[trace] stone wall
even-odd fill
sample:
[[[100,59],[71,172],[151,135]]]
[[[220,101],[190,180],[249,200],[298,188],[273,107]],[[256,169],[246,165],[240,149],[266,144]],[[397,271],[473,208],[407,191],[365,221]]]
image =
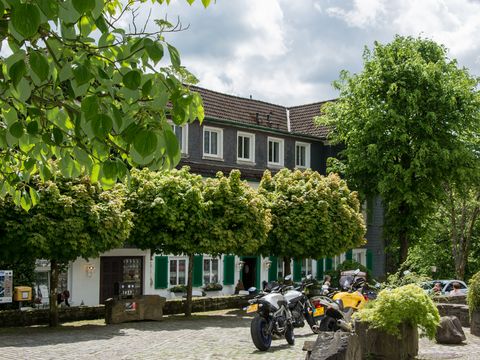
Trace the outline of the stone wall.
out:
[[[433,298],[434,302],[438,303],[449,304],[462,304],[466,305],[466,295],[457,295],[455,296],[434,296]]]
[[[26,326],[37,325],[45,325],[49,323],[49,309],[33,309],[31,310],[8,310],[0,311],[0,327]],[[193,298],[193,312],[199,312],[228,309],[239,309],[247,305],[249,296],[235,295],[230,296]],[[102,305],[98,306],[88,306],[64,308],[59,308],[59,319],[60,323],[84,320],[101,319],[105,319],[105,307]],[[163,311],[164,315],[180,314],[184,312],[184,299],[174,299],[166,301]]]
[[[460,321],[463,327],[470,327],[470,320],[468,306],[461,304],[441,303],[437,303],[437,307],[441,316],[456,316]]]

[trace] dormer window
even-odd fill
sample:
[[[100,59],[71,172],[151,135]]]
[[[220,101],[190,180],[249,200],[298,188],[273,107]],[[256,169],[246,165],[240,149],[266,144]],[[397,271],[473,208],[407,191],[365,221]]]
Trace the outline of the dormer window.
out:
[[[209,127],[204,127],[203,132],[203,154],[204,158],[208,158],[223,159],[223,129],[219,128]]]
[[[284,163],[284,140],[279,138],[268,137],[268,166],[281,167],[283,167]]]

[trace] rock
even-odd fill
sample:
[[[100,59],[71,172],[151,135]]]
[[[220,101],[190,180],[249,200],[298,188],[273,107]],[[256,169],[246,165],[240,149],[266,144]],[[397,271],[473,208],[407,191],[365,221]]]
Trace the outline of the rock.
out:
[[[418,329],[405,323],[400,326],[401,338],[389,334],[381,330],[370,328],[368,323],[362,322],[357,320],[355,323],[355,331],[359,338],[362,355],[363,359],[381,359],[396,360],[413,359],[417,356],[419,347],[418,342]]]
[[[471,334],[478,336],[480,336],[480,311],[473,311],[471,315],[471,325],[470,323]]]
[[[306,359],[313,360],[361,360],[362,358],[359,339],[358,336],[352,333],[342,332],[321,332],[319,335],[311,351],[309,351],[311,347],[308,346]]]
[[[459,319],[455,316],[442,316],[435,337],[437,343],[444,344],[459,344],[466,340],[465,334],[464,333]]]
[[[446,303],[437,303],[437,309],[439,310],[440,316],[456,316],[459,320],[463,327],[470,327],[470,319],[469,310],[467,305],[460,304]]]
[[[122,299],[118,300],[112,299],[105,300],[105,322],[108,324],[113,324],[131,321],[146,320],[152,320],[157,321],[162,319],[163,313],[163,309],[166,299],[157,295],[143,295],[130,299]]]

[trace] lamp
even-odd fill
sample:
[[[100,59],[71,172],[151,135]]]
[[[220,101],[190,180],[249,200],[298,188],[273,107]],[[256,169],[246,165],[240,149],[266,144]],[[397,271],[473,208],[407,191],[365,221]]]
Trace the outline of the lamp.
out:
[[[242,270],[245,263],[245,262],[241,260],[237,262],[237,267],[240,272]]]
[[[272,262],[271,260],[267,259],[264,260],[264,265],[267,270],[270,269]]]
[[[85,267],[86,274],[88,277],[92,277],[95,269],[95,266],[91,264],[86,264]]]

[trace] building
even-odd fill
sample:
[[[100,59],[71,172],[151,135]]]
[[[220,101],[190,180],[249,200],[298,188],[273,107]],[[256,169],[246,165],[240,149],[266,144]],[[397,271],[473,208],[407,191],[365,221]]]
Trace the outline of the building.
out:
[[[204,100],[205,120],[201,125],[197,122],[180,127],[172,125],[181,144],[182,158],[179,166],[188,165],[192,171],[206,177],[213,176],[219,171],[227,173],[233,169],[240,169],[243,177],[253,187],[257,186],[265,169],[270,169],[274,172],[282,168],[310,168],[325,174],[327,157],[335,155],[338,149],[326,142],[327,128],[315,126],[313,119],[320,113],[321,102],[301,106],[287,107],[256,100],[233,96],[195,87]],[[119,291],[118,286],[123,287],[123,292],[142,294],[158,294],[169,298],[175,295],[167,289],[176,285],[187,284],[188,257],[155,254],[132,248],[113,249],[97,258],[87,261],[79,259],[72,263],[67,274],[67,281],[73,303],[89,305],[101,303]],[[263,280],[275,280],[283,275],[282,261],[274,257],[239,257],[227,255],[217,258],[204,255],[195,257],[193,283],[196,290],[208,283],[218,283],[223,285],[222,293],[233,293],[235,285],[241,278],[245,288],[260,287]],[[370,268],[376,277],[385,273],[385,258],[382,237],[383,212],[378,199],[373,199],[365,205],[367,224],[367,244],[364,248],[351,250],[332,259],[304,259],[291,261],[295,281],[309,273],[322,279],[324,271],[332,269],[348,258],[356,260]]]

